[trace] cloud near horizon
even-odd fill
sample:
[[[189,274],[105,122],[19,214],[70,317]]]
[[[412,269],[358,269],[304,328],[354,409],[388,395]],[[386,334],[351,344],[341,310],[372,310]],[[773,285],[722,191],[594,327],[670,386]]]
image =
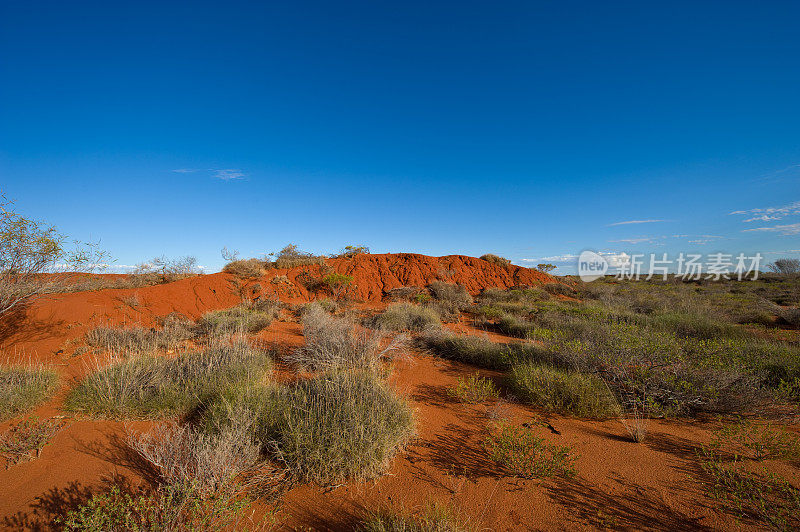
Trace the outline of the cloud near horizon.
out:
[[[766,221],[773,221],[780,220],[788,216],[800,214],[800,201],[797,201],[783,206],[778,207],[758,208],[746,210],[739,210],[729,213],[729,215],[751,215],[751,217],[743,220],[743,222]]]
[[[669,220],[659,219],[649,219],[647,220],[636,220],[622,221],[609,224],[608,223],[608,227],[615,226],[635,224],[655,223],[666,222]]]
[[[770,227],[761,227],[749,229],[742,230],[742,232],[778,232],[783,236],[787,236],[796,235],[800,234],[800,223],[796,223],[792,224],[788,224],[778,225]]]

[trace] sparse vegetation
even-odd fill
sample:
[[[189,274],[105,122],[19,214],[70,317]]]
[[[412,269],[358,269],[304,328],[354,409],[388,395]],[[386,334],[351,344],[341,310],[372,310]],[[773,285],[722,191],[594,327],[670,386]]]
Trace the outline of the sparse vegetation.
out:
[[[58,382],[58,376],[54,370],[40,366],[33,366],[29,367],[18,365],[0,366],[0,421],[4,421],[20,414],[33,408],[47,399],[54,393]]]
[[[300,266],[319,265],[325,264],[325,257],[316,255],[300,250],[296,244],[287,244],[282,250],[275,254],[274,266],[281,269],[286,268],[292,268]]]
[[[227,340],[223,338],[213,340],[210,345],[201,350],[182,353],[172,358],[138,355],[125,360],[117,359],[107,366],[98,368],[84,379],[68,396],[65,403],[66,409],[98,417],[123,418],[148,418],[185,413],[230,387],[240,385],[260,378],[271,369],[270,353],[250,347],[245,340]]]
[[[469,520],[458,516],[456,511],[451,506],[435,505],[428,505],[417,515],[402,514],[388,510],[374,513],[366,517],[361,525],[357,530],[362,530],[366,532],[469,532],[476,529],[470,525]]]
[[[496,432],[487,436],[483,443],[491,459],[501,465],[511,474],[524,478],[546,478],[559,476],[569,478],[576,474],[574,462],[576,458],[573,454],[570,447],[547,443],[541,438],[537,436],[529,429],[522,427],[516,427],[508,423],[500,423]]]
[[[533,363],[524,363],[512,365],[508,380],[512,393],[524,401],[543,409],[580,417],[606,419],[619,415],[620,407],[602,379],[592,375],[550,367]]]
[[[385,311],[378,315],[372,320],[373,324],[380,328],[395,331],[422,331],[429,328],[436,328],[441,326],[441,322],[437,313],[429,308],[406,302],[391,304]]]
[[[37,458],[42,449],[62,426],[62,422],[52,419],[41,421],[34,416],[12,425],[5,433],[0,435],[0,452],[8,461],[12,465]]]
[[[460,377],[455,386],[449,389],[448,393],[462,402],[469,403],[476,403],[483,402],[489,399],[498,397],[499,393],[492,380],[481,376],[477,373],[466,377]]]
[[[367,246],[353,245],[348,245],[343,248],[341,252],[336,256],[340,258],[352,258],[358,255],[364,254],[368,254],[371,252]]]
[[[698,452],[706,486],[710,495],[720,501],[724,509],[740,519],[751,521],[759,521],[776,530],[795,530],[800,524],[800,490],[786,479],[764,468],[758,469],[751,464],[768,459],[797,459],[797,439],[778,433],[769,426],[758,426],[747,423],[738,423],[730,427],[723,427],[708,446],[701,447]]]

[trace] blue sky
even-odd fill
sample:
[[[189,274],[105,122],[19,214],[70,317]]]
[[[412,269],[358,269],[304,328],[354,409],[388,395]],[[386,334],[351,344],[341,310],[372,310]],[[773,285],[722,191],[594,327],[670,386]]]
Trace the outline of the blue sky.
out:
[[[25,214],[47,220],[75,238],[99,240],[122,267],[159,255],[194,255],[210,271],[220,268],[223,245],[254,257],[293,242],[310,251],[333,252],[348,244],[366,244],[376,252],[502,254],[520,265],[562,259],[560,272],[569,272],[570,257],[587,248],[605,252],[762,252],[769,258],[800,255],[800,6],[797,2],[405,2],[401,3],[255,2],[8,2],[0,2],[0,187]]]

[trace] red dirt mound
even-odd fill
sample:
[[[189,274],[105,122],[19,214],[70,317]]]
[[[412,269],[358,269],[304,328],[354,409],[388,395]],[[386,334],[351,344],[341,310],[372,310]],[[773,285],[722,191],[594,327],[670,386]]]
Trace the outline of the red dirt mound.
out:
[[[325,266],[316,265],[286,269],[269,270],[265,277],[271,281],[266,289],[276,293],[281,299],[306,298],[310,295],[305,287],[307,279],[318,278],[328,270],[352,276],[355,287],[354,298],[366,301],[382,301],[390,290],[403,287],[424,287],[435,281],[461,284],[473,295],[488,287],[505,288],[523,285],[539,285],[557,282],[552,276],[539,271],[514,265],[502,266],[477,258],[459,255],[436,257],[406,253],[400,254],[364,254],[349,258],[329,259]]]

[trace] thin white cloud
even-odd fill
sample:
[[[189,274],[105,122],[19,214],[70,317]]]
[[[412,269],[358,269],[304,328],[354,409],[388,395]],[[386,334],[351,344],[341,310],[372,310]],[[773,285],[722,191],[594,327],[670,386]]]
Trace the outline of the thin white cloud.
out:
[[[669,220],[657,219],[648,219],[646,220],[636,220],[622,221],[608,224],[609,227],[614,226],[636,224],[655,223],[666,222]]]
[[[743,232],[775,232],[779,233],[784,236],[787,236],[800,234],[800,223],[793,224],[788,224],[778,225],[770,227],[762,227],[750,229],[743,230]]]
[[[800,200],[783,206],[778,207],[758,208],[746,210],[739,210],[731,212],[730,215],[747,215],[751,217],[743,220],[743,222],[766,221],[773,221],[780,220],[788,216],[800,214]]]
[[[183,168],[173,169],[172,172],[176,173],[185,174],[201,172],[208,173],[215,178],[227,181],[230,180],[239,180],[248,176],[240,169],[223,169],[211,168],[205,169]]]
[[[658,237],[634,237],[634,238],[611,240],[608,242],[615,243],[625,243],[631,245],[641,244],[642,243],[655,244]]]
[[[216,169],[218,170],[213,170],[214,176],[222,180],[234,180],[243,179],[247,175],[238,169]]]

